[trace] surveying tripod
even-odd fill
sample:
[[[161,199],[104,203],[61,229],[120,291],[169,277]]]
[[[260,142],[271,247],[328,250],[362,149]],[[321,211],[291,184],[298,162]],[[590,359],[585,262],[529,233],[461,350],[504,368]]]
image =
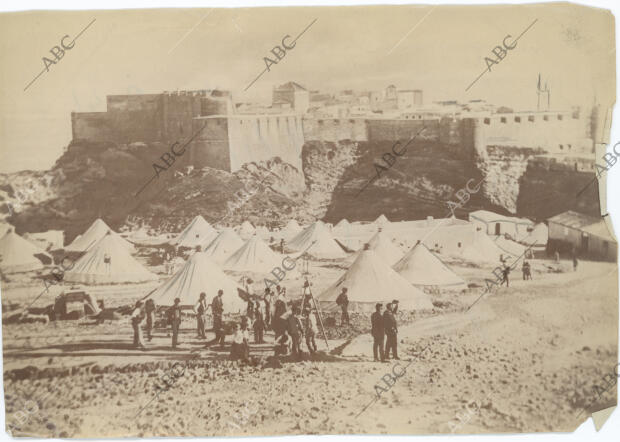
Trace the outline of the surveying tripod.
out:
[[[308,267],[308,262],[305,258],[302,262],[302,273],[305,278],[305,282],[302,288],[302,307],[304,306],[304,302],[307,296],[309,296],[313,304],[319,320],[318,326],[320,327],[328,352],[329,350],[329,346],[324,327],[321,310],[313,295],[307,275],[309,275]]]

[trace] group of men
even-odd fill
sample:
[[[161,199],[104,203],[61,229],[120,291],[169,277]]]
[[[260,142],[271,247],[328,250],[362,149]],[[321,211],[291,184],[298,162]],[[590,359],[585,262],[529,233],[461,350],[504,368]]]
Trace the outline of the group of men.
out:
[[[233,341],[231,347],[231,359],[247,359],[249,355],[249,346],[250,326],[253,330],[254,343],[264,343],[263,335],[265,330],[273,330],[275,334],[276,354],[287,354],[289,346],[293,355],[301,356],[301,342],[304,337],[309,352],[314,353],[317,349],[315,338],[318,332],[316,314],[309,303],[303,303],[303,314],[301,309],[286,299],[286,288],[276,287],[277,294],[267,288],[262,299],[264,305],[257,299],[248,299],[246,315],[242,316],[240,322],[232,324]],[[216,345],[224,347],[226,331],[223,319],[224,307],[222,290],[218,290],[218,294],[214,298],[211,303],[207,303],[206,293],[200,293],[199,298],[193,308],[197,319],[197,338],[206,340],[206,317],[208,309],[212,310],[214,339],[206,342],[205,347]],[[133,331],[133,345],[138,348],[146,349],[143,339],[143,327],[146,332],[149,342],[152,338],[152,332],[156,308],[153,300],[149,299],[144,303],[138,300],[131,315]],[[181,310],[180,299],[176,298],[173,305],[166,312],[167,321],[172,330],[172,348],[176,349],[179,344],[179,331],[181,323]]]
[[[373,349],[374,361],[378,361],[385,362],[390,359],[390,351],[392,354],[393,359],[399,360],[397,348],[398,343],[397,338],[398,329],[397,328],[396,314],[398,309],[398,300],[394,300],[387,304],[385,312],[381,312],[383,306],[380,302],[376,304],[376,310],[371,316],[371,333],[373,337]]]

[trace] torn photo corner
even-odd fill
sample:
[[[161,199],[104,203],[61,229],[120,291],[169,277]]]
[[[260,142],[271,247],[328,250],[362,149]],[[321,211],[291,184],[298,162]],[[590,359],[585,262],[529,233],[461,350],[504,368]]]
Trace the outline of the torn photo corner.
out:
[[[620,142],[610,137],[616,93],[614,16],[607,10],[562,3],[468,6],[407,5],[55,11],[0,13],[0,30],[8,44],[1,46],[0,277],[6,431],[16,437],[86,438],[332,434],[450,434],[572,432],[591,415],[598,430],[617,405],[618,355],[617,241],[612,226],[607,184],[619,170]]]

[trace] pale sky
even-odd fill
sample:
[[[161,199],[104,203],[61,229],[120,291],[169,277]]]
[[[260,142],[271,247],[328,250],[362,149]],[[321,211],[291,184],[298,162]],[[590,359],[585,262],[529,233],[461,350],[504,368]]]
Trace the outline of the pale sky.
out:
[[[536,82],[539,71],[551,87],[552,109],[567,109],[574,105],[591,106],[595,98],[606,107],[615,103],[614,18],[608,11],[558,3],[543,5],[490,6],[390,6],[217,9],[179,9],[107,11],[35,12],[0,15],[0,118],[0,172],[50,168],[71,140],[70,111],[105,111],[105,94],[156,93],[163,91],[219,88],[232,90],[234,101],[270,100],[272,86],[293,80],[311,89],[335,91],[340,89],[379,90],[391,83],[402,89],[423,89],[425,105],[437,100],[460,100],[481,99],[523,110],[536,108]],[[295,37],[316,18],[315,22],[284,58],[244,93],[244,88],[265,68],[263,57],[288,34]],[[72,38],[95,18],[95,22],[79,37],[73,48],[25,91],[24,87],[44,68],[42,59],[66,34]],[[491,67],[467,93],[465,89],[486,67],[483,57],[494,57],[491,50],[510,34],[509,43],[537,19],[535,23],[500,63]]]

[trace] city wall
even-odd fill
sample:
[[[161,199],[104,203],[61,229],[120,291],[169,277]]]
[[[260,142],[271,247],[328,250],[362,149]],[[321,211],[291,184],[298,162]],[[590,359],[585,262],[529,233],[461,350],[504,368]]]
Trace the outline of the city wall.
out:
[[[495,114],[488,117],[475,119],[477,135],[476,140],[476,149],[482,149],[488,145],[512,147],[527,147],[543,149],[549,153],[564,154],[593,154],[593,144],[589,134],[588,126],[590,122],[580,118],[575,114],[568,112],[534,112],[530,113]]]
[[[349,140],[358,142],[363,141],[368,141],[368,127],[365,119],[355,118],[326,118],[328,119],[303,118],[303,136],[306,141],[338,142],[342,140]]]
[[[486,146],[509,147],[513,146],[538,148],[552,154],[575,155],[592,155],[592,140],[588,137],[587,122],[571,112],[542,112],[495,114],[485,117],[456,119],[449,117],[421,120],[416,119],[318,118],[303,117],[299,114],[283,115],[244,115],[232,113],[232,102],[228,93],[219,91],[191,91],[156,94],[134,95],[112,95],[107,97],[107,112],[71,113],[73,140],[109,141],[124,144],[138,141],[147,142],[159,141],[167,143],[190,138],[206,119],[211,118],[191,149],[197,167],[209,166],[234,171],[247,162],[265,160],[276,156],[301,169],[301,149],[306,141],[338,142],[344,140],[362,142],[406,140],[417,135],[416,139],[437,142],[458,156],[473,159],[475,153],[483,157],[488,156]]]
[[[274,157],[278,157],[302,171],[301,153],[304,142],[304,136],[301,115],[235,115],[228,117],[228,137],[230,149],[230,167],[233,171],[239,169],[244,163],[262,161]]]

